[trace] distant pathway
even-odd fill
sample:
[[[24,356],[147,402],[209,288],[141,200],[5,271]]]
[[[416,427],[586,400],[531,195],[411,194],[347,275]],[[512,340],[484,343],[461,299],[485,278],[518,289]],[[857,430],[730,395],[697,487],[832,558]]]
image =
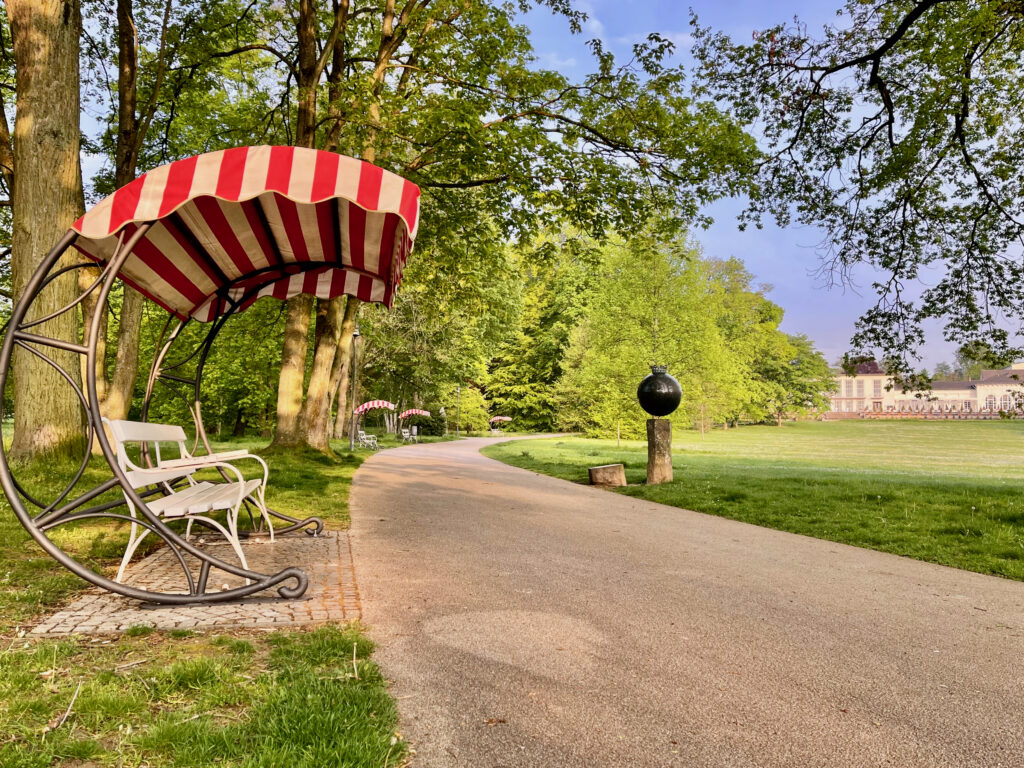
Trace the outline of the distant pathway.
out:
[[[1024,763],[1024,585],[681,510],[572,484],[499,464],[476,453],[494,440],[477,439],[383,451],[357,471],[352,494],[352,541],[364,615],[403,715],[403,733],[418,751],[413,766],[655,767],[964,766],[1020,768]]]

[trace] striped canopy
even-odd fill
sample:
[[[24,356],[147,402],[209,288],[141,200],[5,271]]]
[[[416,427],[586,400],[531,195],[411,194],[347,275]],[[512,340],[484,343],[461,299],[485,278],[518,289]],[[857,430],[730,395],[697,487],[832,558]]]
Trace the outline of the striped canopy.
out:
[[[243,309],[262,295],[286,299],[304,292],[326,299],[345,294],[391,306],[416,234],[419,208],[419,187],[367,162],[328,152],[289,146],[240,147],[199,155],[155,168],[101,201],[71,227],[79,235],[74,246],[92,260],[103,263],[113,255],[120,239],[130,237],[142,223],[152,224],[120,271],[121,279],[176,316],[210,322],[235,302]]]
[[[513,419],[511,417],[503,416],[493,416],[489,421],[489,423],[504,422],[509,422]]]
[[[399,419],[404,419],[414,415],[420,415],[428,417],[432,414],[428,411],[420,409],[408,409],[399,414]]]
[[[385,400],[372,400],[364,403],[356,408],[353,413],[356,415],[361,415],[371,410],[380,409],[385,409],[394,410],[396,406],[392,403]]]

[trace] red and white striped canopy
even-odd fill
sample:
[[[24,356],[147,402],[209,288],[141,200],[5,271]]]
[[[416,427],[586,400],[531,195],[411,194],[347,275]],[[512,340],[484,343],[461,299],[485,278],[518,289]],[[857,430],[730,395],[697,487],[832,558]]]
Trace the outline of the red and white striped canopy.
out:
[[[493,416],[489,421],[489,423],[504,422],[509,422],[513,419],[511,417],[503,416]]]
[[[223,313],[232,302],[241,302],[242,309],[262,295],[286,299],[304,292],[326,299],[345,294],[391,306],[417,231],[420,189],[405,179],[358,159],[306,148],[282,146],[239,147],[200,155],[155,168],[101,201],[74,224],[76,249],[101,264],[113,255],[122,236],[126,241],[142,223],[152,224],[121,269],[121,279],[178,317],[209,321]]]
[[[354,415],[361,415],[371,410],[380,409],[385,409],[394,410],[396,406],[392,403],[385,400],[373,400],[363,403],[354,410]]]
[[[429,417],[431,415],[429,411],[424,410],[420,409],[408,409],[399,414],[399,419],[404,419],[414,415],[420,415]]]

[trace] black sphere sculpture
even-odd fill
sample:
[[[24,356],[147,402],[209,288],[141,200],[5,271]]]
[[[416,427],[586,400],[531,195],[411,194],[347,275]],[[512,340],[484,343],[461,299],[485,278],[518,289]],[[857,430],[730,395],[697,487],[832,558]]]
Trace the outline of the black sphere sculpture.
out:
[[[679,382],[672,376],[668,374],[665,366],[652,365],[650,374],[643,379],[638,387],[637,396],[642,409],[652,416],[657,417],[667,416],[676,410],[681,400],[682,391]]]

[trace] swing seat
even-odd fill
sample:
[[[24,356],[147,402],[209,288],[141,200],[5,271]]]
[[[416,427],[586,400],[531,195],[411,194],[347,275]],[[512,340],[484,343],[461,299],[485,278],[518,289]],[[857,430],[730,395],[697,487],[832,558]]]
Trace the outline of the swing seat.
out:
[[[238,532],[238,514],[244,502],[248,501],[256,506],[268,526],[271,541],[273,541],[273,529],[263,500],[268,470],[262,459],[245,451],[235,451],[196,456],[191,455],[187,449],[185,432],[181,426],[103,419],[114,441],[118,464],[134,489],[156,488],[165,495],[145,502],[150,511],[166,519],[187,519],[186,537],[190,536],[192,523],[197,520],[221,533],[232,547],[243,568],[248,568]],[[121,582],[128,564],[142,540],[149,531],[133,522],[127,547],[115,580]],[[263,477],[246,480],[242,474],[229,460],[254,459],[263,466]],[[218,469],[226,476],[234,478],[221,482],[197,481],[193,476],[197,471],[207,468]],[[178,445],[179,458],[163,459],[160,450],[161,443],[174,443]],[[143,466],[130,458],[128,445],[140,445],[139,462],[155,462],[154,466]],[[226,526],[209,516],[212,512],[226,510]],[[130,514],[134,519],[138,514],[130,498],[125,494]]]

